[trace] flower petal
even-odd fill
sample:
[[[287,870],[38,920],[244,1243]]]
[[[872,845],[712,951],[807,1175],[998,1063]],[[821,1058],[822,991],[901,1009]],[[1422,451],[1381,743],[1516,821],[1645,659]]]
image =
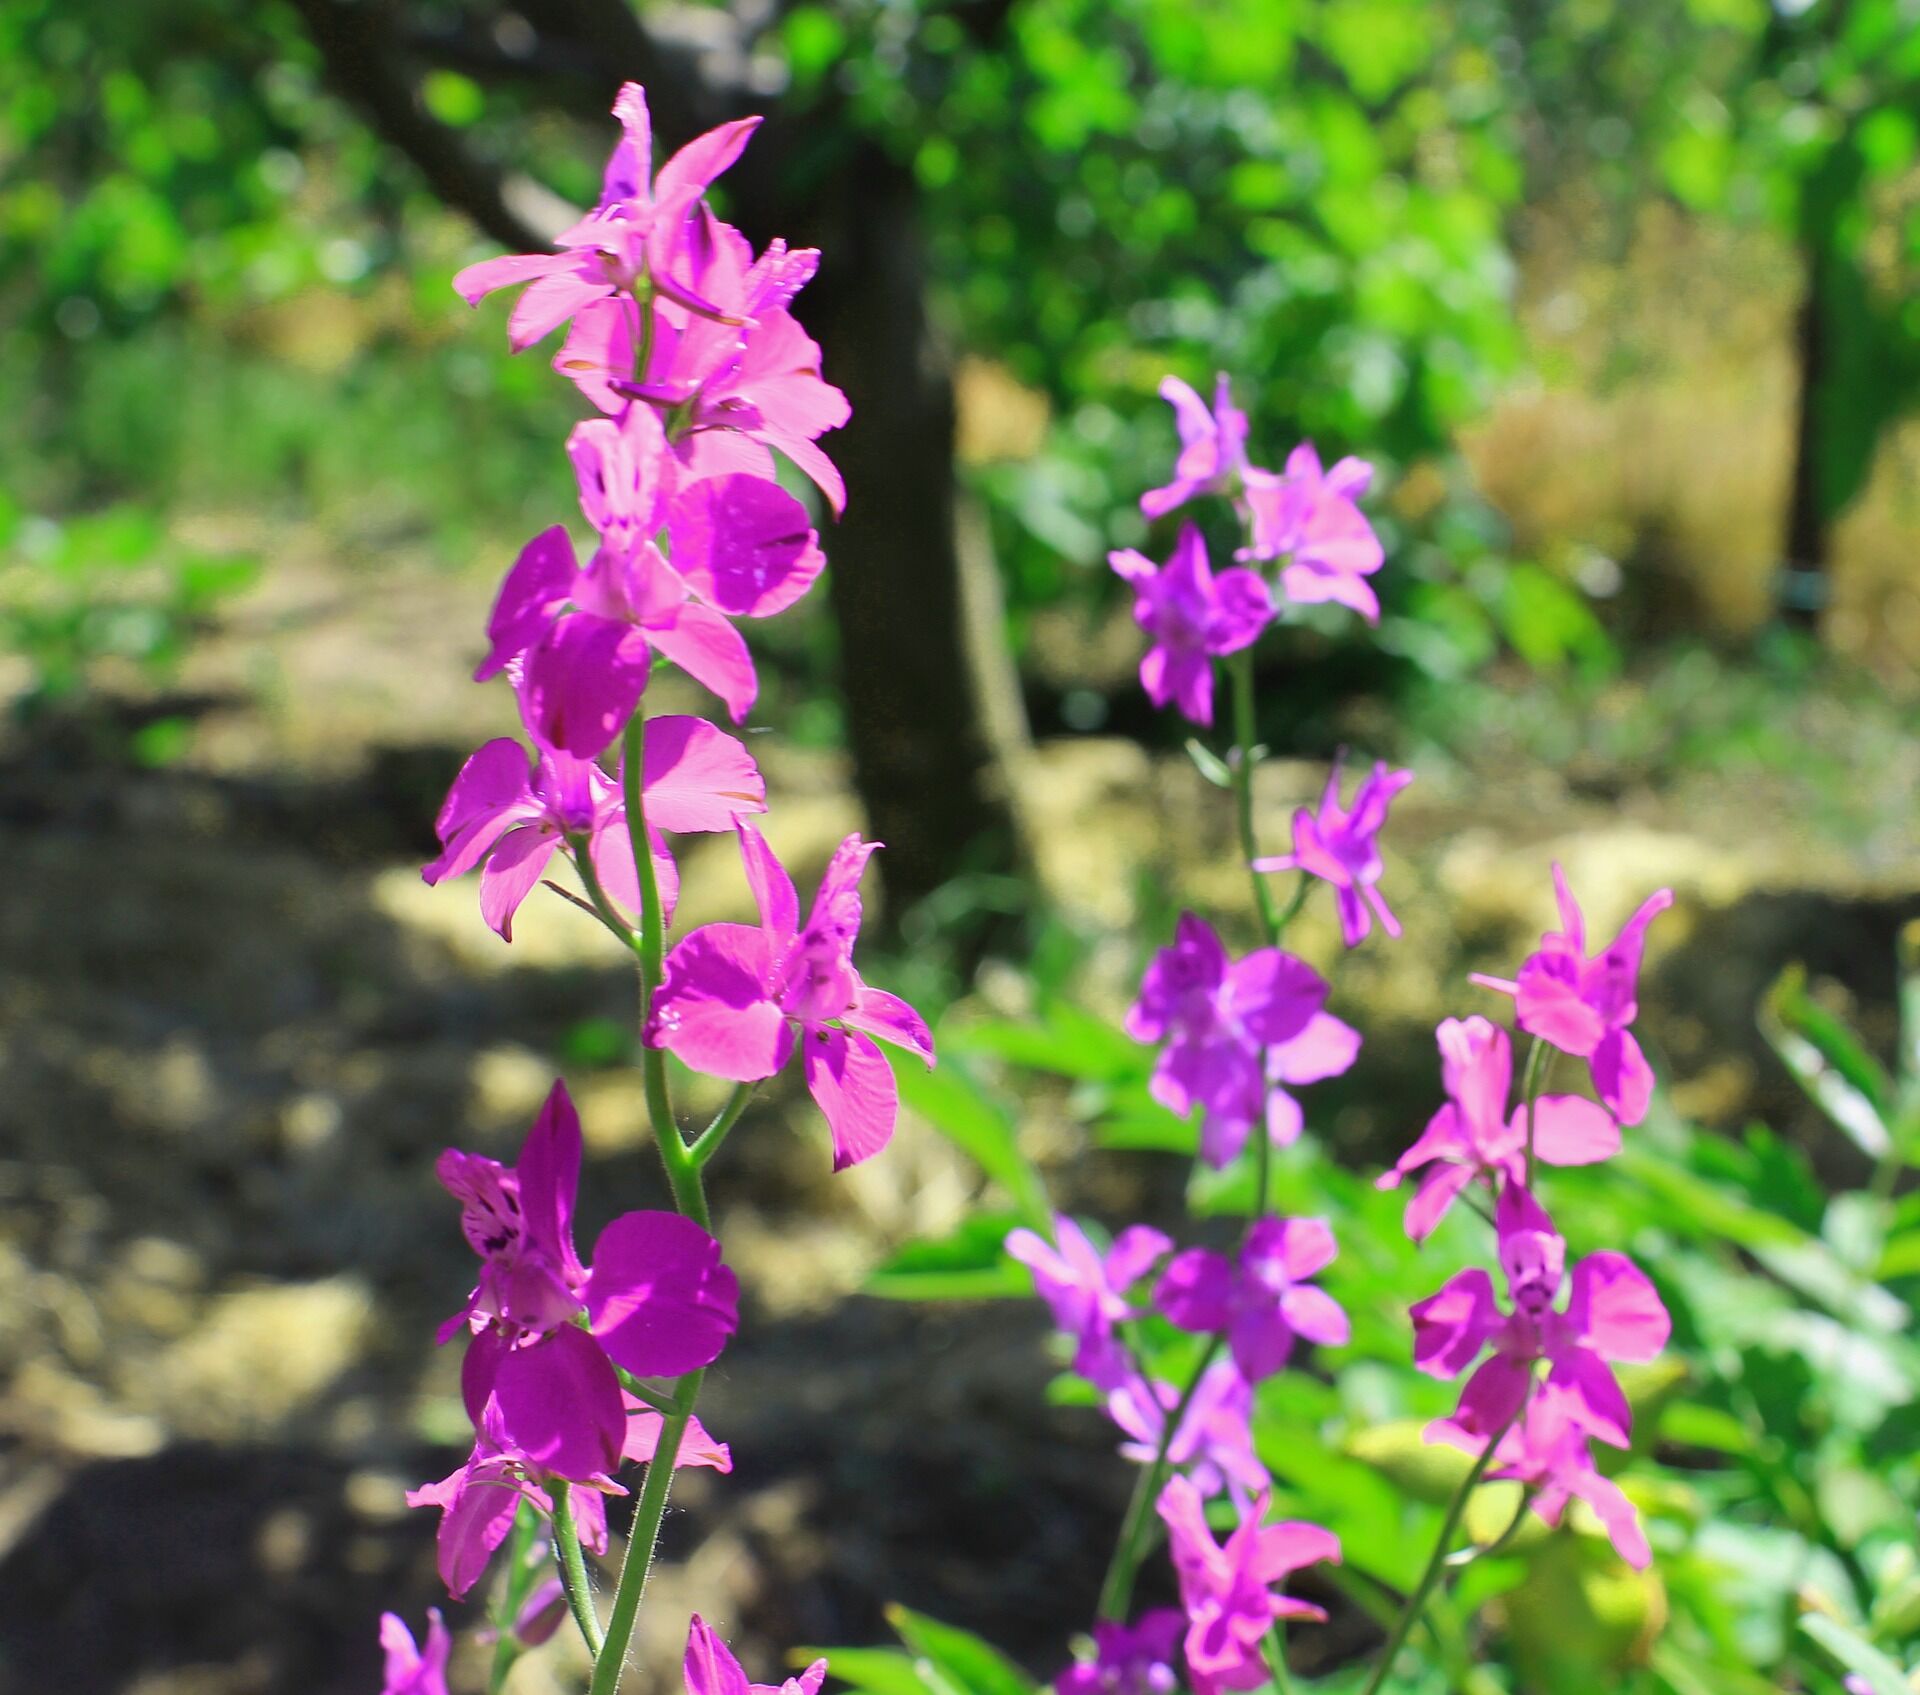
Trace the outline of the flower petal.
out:
[[[738,814],[766,811],[765,781],[743,743],[700,718],[680,715],[651,717],[646,726],[643,784],[648,824],[656,828],[679,833],[731,830]]]
[[[804,1033],[803,1062],[807,1086],[826,1117],[832,1137],[836,1172],[879,1153],[892,1138],[898,1110],[898,1087],[890,1065],[869,1036],[818,1025]]]
[[[673,1053],[694,1070],[731,1081],[750,1082],[774,1075],[792,1055],[792,1026],[764,989],[769,963],[764,933],[751,926],[718,922],[696,929],[676,944],[667,957],[662,985],[654,1000],[644,1035],[647,1044]]]
[[[738,1325],[738,1280],[722,1261],[720,1244],[696,1223],[670,1211],[634,1211],[611,1221],[595,1245],[592,1270],[582,1292],[594,1335],[612,1359],[638,1376],[676,1376],[713,1362]]]

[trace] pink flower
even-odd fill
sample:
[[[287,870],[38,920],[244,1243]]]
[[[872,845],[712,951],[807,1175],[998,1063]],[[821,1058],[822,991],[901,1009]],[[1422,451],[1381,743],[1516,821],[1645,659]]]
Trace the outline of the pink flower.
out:
[[[745,238],[703,208],[687,248],[690,275],[700,294],[724,310],[725,320],[696,315],[665,301],[652,305],[653,337],[646,372],[634,377],[642,305],[627,297],[610,299],[582,311],[554,363],[595,405],[614,413],[632,398],[658,410],[675,453],[694,476],[741,472],[771,481],[775,472],[770,449],[778,449],[816,483],[837,514],[845,507],[844,483],[815,438],[844,424],[850,413],[844,394],[821,377],[821,351],[786,308],[818,268],[817,250],[791,251],[778,239],[756,260]]]
[[[1573,1414],[1588,1432],[1616,1446],[1628,1445],[1631,1411],[1609,1363],[1650,1361],[1663,1349],[1671,1330],[1668,1314],[1652,1284],[1626,1256],[1609,1250],[1590,1255],[1573,1268],[1565,1310],[1555,1308],[1564,1278],[1565,1246],[1547,1216],[1524,1188],[1508,1182],[1495,1211],[1501,1261],[1513,1310],[1503,1317],[1486,1270],[1461,1271],[1432,1296],[1412,1307],[1415,1365],[1436,1378],[1454,1378],[1491,1349],[1464,1389],[1453,1421],[1466,1433],[1483,1438],[1500,1432],[1523,1406],[1537,1360],[1549,1362],[1547,1382],[1572,1396]]]
[[[1508,1033],[1481,1017],[1443,1020],[1437,1031],[1448,1103],[1439,1108],[1419,1138],[1378,1181],[1379,1189],[1390,1189],[1424,1165],[1429,1172],[1408,1204],[1404,1219],[1410,1239],[1422,1242],[1439,1223],[1463,1189],[1477,1178],[1492,1188],[1500,1176],[1515,1184],[1525,1181],[1527,1114],[1524,1101],[1508,1111],[1512,1064]],[[1620,1149],[1620,1128],[1603,1108],[1579,1096],[1552,1095],[1536,1098],[1533,1111],[1535,1152],[1540,1161],[1558,1166],[1584,1165],[1609,1158]]]
[[[836,850],[802,929],[793,882],[757,830],[743,818],[736,822],[748,881],[760,910],[760,925],[708,924],[686,935],[671,951],[642,1039],[674,1054],[694,1070],[736,1082],[758,1081],[779,1072],[800,1045],[807,1086],[829,1121],[836,1171],[872,1156],[890,1141],[897,1114],[899,1089],[874,1036],[905,1047],[932,1066],[934,1045],[924,1022],[902,999],[864,985],[851,961],[862,915],[858,886],[866,861],[878,845],[850,835]]]
[[[1570,1499],[1584,1500],[1600,1520],[1619,1556],[1635,1569],[1645,1569],[1652,1555],[1634,1508],[1618,1486],[1595,1470],[1577,1400],[1549,1384],[1536,1392],[1519,1422],[1501,1438],[1487,1481],[1518,1481],[1532,1492],[1530,1507],[1548,1526],[1557,1526]],[[1484,1451],[1487,1438],[1446,1419],[1429,1426],[1427,1438],[1454,1446],[1476,1457]]]
[[[1108,555],[1112,569],[1134,587],[1134,619],[1153,640],[1139,667],[1142,685],[1157,708],[1174,702],[1191,722],[1212,724],[1213,657],[1235,652],[1253,643],[1273,617],[1268,589],[1256,572],[1235,568],[1213,576],[1201,532],[1191,524],[1184,527],[1166,566],[1157,568],[1136,550],[1117,550]]]
[[[1303,604],[1334,602],[1346,605],[1377,624],[1380,604],[1366,578],[1379,569],[1385,557],[1380,543],[1356,503],[1371,481],[1372,466],[1353,457],[1344,458],[1324,473],[1312,443],[1302,442],[1289,457],[1284,476],[1252,468],[1245,473],[1246,496],[1252,519],[1253,544],[1236,555],[1240,560],[1288,558],[1280,574],[1280,589],[1290,601]]]
[[[1059,1674],[1052,1685],[1056,1695],[1173,1695],[1180,1681],[1174,1663],[1186,1619],[1174,1608],[1149,1609],[1133,1626],[1102,1620],[1091,1627],[1096,1657],[1091,1661],[1077,1661]]]
[[[1271,1478],[1254,1451],[1250,1426],[1253,1390],[1232,1360],[1221,1360],[1206,1368],[1166,1450],[1169,1462],[1185,1471],[1205,1498],[1226,1492],[1238,1510],[1245,1511],[1253,1497],[1269,1489]],[[1151,1464],[1159,1453],[1167,1419],[1179,1402],[1180,1392],[1172,1383],[1147,1381],[1136,1375],[1108,1396],[1107,1409],[1116,1424],[1132,1439],[1120,1447],[1121,1455],[1141,1465]]]
[[[1261,1645],[1275,1620],[1291,1618],[1324,1619],[1323,1609],[1272,1590],[1291,1573],[1318,1561],[1340,1561],[1339,1538],[1319,1527],[1298,1521],[1261,1525],[1268,1503],[1263,1497],[1221,1546],[1208,1528],[1199,1491],[1186,1476],[1171,1477],[1156,1505],[1167,1526],[1171,1553],[1188,1622],[1184,1647],[1194,1695],[1255,1688],[1269,1680]]]
[[[1519,1027],[1588,1062],[1595,1090],[1623,1126],[1637,1125],[1645,1116],[1654,1082],[1652,1070],[1629,1027],[1637,1015],[1637,981],[1646,931],[1653,918],[1673,904],[1672,890],[1659,889],[1642,904],[1611,945],[1590,959],[1585,956],[1583,916],[1558,863],[1553,872],[1563,930],[1544,934],[1539,948],[1523,963],[1515,982],[1475,974],[1472,981],[1515,997]]]
[[[390,1612],[381,1615],[379,1638],[384,1654],[384,1675],[381,1695],[447,1695],[446,1670],[453,1643],[438,1608],[428,1611],[428,1631],[424,1648],[417,1647],[411,1632],[400,1617]]]
[[[1284,1219],[1268,1217],[1253,1224],[1236,1263],[1210,1250],[1195,1247],[1175,1256],[1155,1289],[1155,1305],[1172,1324],[1191,1332],[1226,1336],[1240,1374],[1255,1384],[1278,1372],[1288,1362],[1296,1336],[1321,1345],[1344,1345],[1351,1331],[1343,1309],[1308,1279],[1335,1259],[1338,1250],[1331,1228],[1324,1219]]]
[[[1272,1141],[1285,1146],[1298,1137],[1304,1121],[1301,1108],[1280,1084],[1302,1085],[1340,1074],[1352,1064],[1361,1043],[1356,1031],[1323,1011],[1328,984],[1303,961],[1273,948],[1261,949],[1234,963],[1211,927],[1191,912],[1180,915],[1174,944],[1156,954],[1143,977],[1140,995],[1126,1018],[1126,1029],[1136,1040],[1165,1042],[1149,1087],[1156,1100],[1182,1115],[1199,1106],[1203,1112],[1201,1151],[1210,1164],[1223,1167],[1239,1153],[1253,1124],[1264,1121]]]
[[[735,1656],[697,1613],[691,1617],[688,1642],[683,1662],[683,1677],[687,1695],[817,1695],[827,1670],[827,1660],[818,1658],[803,1671],[779,1684],[750,1683]]]
[[[699,197],[738,157],[760,120],[754,117],[727,124],[700,136],[669,159],[651,181],[651,129],[644,91],[637,83],[624,83],[612,109],[625,131],[609,160],[596,210],[557,237],[558,253],[501,257],[467,267],[454,277],[454,289],[471,305],[498,289],[530,284],[509,318],[509,342],[517,353],[585,309],[616,294],[656,290],[695,312],[720,313],[685,281],[684,249]]]
[[[1297,869],[1325,880],[1335,888],[1343,939],[1349,948],[1364,940],[1371,930],[1370,905],[1390,937],[1400,936],[1399,924],[1376,887],[1384,869],[1377,842],[1393,798],[1414,779],[1411,770],[1393,770],[1380,761],[1356,791],[1351,809],[1343,809],[1339,800],[1341,760],[1336,758],[1317,812],[1302,807],[1295,812],[1293,852],[1252,862],[1255,871],[1269,872]]]
[[[1055,1244],[1029,1229],[1015,1229],[1004,1239],[1007,1253],[1031,1269],[1037,1291],[1051,1308],[1057,1327],[1078,1341],[1073,1369],[1103,1391],[1116,1389],[1131,1371],[1128,1352],[1115,1336],[1115,1327],[1139,1315],[1140,1310],[1129,1303],[1126,1293],[1173,1247],[1169,1237],[1144,1225],[1124,1229],[1103,1256],[1073,1219],[1062,1214],[1054,1220]]]
[[[481,908],[488,925],[510,942],[514,915],[569,837],[586,837],[594,875],[612,903],[629,913],[639,910],[639,892],[621,785],[594,764],[550,749],[538,752],[530,779],[526,751],[510,737],[484,743],[462,766],[435,821],[444,852],[421,871],[428,885],[481,867]],[[661,715],[648,723],[642,776],[651,854],[665,912],[670,919],[678,895],[677,869],[660,832],[729,830],[737,813],[765,812],[765,783],[742,743],[699,718]]]
[[[1187,382],[1171,375],[1162,380],[1158,393],[1174,408],[1176,425],[1182,444],[1172,483],[1144,493],[1139,501],[1142,514],[1153,520],[1203,494],[1228,492],[1235,476],[1247,472],[1245,446],[1249,425],[1245,414],[1233,405],[1227,376],[1223,373],[1217,376],[1215,398],[1211,410]]]
[[[627,1419],[614,1363],[639,1376],[675,1376],[713,1361],[737,1326],[737,1278],[721,1261],[719,1243],[699,1226],[675,1213],[642,1210],[618,1216],[601,1232],[590,1271],[577,1257],[572,1239],[572,1218],[581,1154],[580,1124],[563,1083],[556,1083],[514,1167],[449,1148],[435,1166],[442,1183],[462,1204],[462,1230],[482,1262],[481,1276],[465,1308],[442,1325],[440,1342],[467,1330],[471,1336],[462,1371],[462,1392],[476,1428],[482,1429],[490,1402],[498,1412],[501,1446],[560,1477],[584,1481],[612,1470],[627,1436]],[[584,1312],[586,1330],[573,1321]]]

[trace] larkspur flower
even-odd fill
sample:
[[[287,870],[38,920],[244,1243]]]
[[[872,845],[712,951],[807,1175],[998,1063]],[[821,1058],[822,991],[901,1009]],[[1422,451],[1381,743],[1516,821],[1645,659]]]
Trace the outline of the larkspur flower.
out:
[[[756,117],[735,121],[701,135],[651,173],[651,120],[641,85],[625,83],[612,110],[624,130],[604,173],[602,192],[594,211],[556,237],[556,253],[502,256],[467,267],[454,277],[454,288],[470,306],[499,289],[529,285],[509,316],[509,346],[520,352],[590,306],[617,294],[657,290],[691,311],[725,317],[723,310],[697,293],[685,279],[685,248],[698,201],[708,186],[736,160],[761,120]]]
[[[1647,927],[1674,902],[1671,889],[1660,889],[1646,899],[1610,945],[1591,958],[1586,957],[1583,915],[1557,862],[1552,870],[1563,929],[1543,935],[1540,947],[1524,962],[1513,982],[1475,973],[1472,981],[1515,998],[1518,1027],[1589,1063],[1595,1091],[1623,1126],[1635,1126],[1645,1117],[1654,1081],[1652,1070],[1629,1027],[1637,1016],[1637,982]]]
[[[600,1233],[591,1270],[579,1261],[572,1239],[572,1217],[581,1157],[580,1123],[563,1083],[556,1083],[512,1169],[485,1157],[448,1148],[435,1165],[441,1182],[462,1204],[462,1230],[482,1262],[481,1276],[466,1305],[440,1328],[443,1343],[466,1331],[470,1337],[462,1372],[463,1396],[477,1430],[490,1402],[497,1407],[503,1444],[557,1476],[583,1481],[612,1470],[627,1436],[627,1419],[614,1363],[639,1376],[676,1376],[716,1359],[737,1324],[738,1283],[711,1234],[675,1212],[639,1211],[620,1215]]]
[[[1285,599],[1300,604],[1339,602],[1377,624],[1381,608],[1367,578],[1380,569],[1385,557],[1380,542],[1356,503],[1371,482],[1372,466],[1354,457],[1344,458],[1324,473],[1314,445],[1305,441],[1293,451],[1281,476],[1254,467],[1245,472],[1245,495],[1251,519],[1252,544],[1235,555],[1242,560],[1286,559],[1278,578]]]
[[[742,1667],[723,1641],[697,1613],[691,1617],[688,1641],[683,1662],[683,1679],[687,1695],[817,1695],[828,1667],[826,1659],[817,1659],[802,1671],[778,1684],[749,1683]]]
[[[1519,1421],[1500,1439],[1486,1481],[1517,1481],[1529,1491],[1529,1506],[1548,1526],[1558,1526],[1570,1500],[1582,1500],[1594,1511],[1619,1557],[1637,1569],[1645,1569],[1652,1555],[1635,1509],[1617,1485],[1596,1470],[1576,1399],[1550,1384],[1537,1388]],[[1429,1426],[1427,1439],[1453,1446],[1477,1457],[1484,1452],[1488,1438],[1447,1419]]]
[[[1276,1619],[1325,1619],[1324,1609],[1274,1591],[1274,1586],[1307,1565],[1340,1561],[1340,1540],[1328,1530],[1300,1521],[1261,1524],[1268,1502],[1262,1498],[1221,1546],[1206,1524],[1201,1494],[1189,1479],[1179,1475],[1169,1479],[1156,1504],[1166,1529],[1187,1622],[1184,1650],[1194,1695],[1255,1688],[1269,1681],[1261,1646]]]
[[[1392,769],[1380,761],[1358,787],[1350,809],[1340,804],[1341,759],[1336,758],[1317,810],[1302,807],[1295,811],[1293,849],[1289,854],[1253,860],[1253,870],[1264,872],[1299,870],[1324,880],[1334,887],[1343,939],[1348,948],[1358,945],[1371,931],[1370,905],[1389,936],[1398,938],[1401,927],[1376,887],[1384,869],[1377,842],[1393,798],[1414,780],[1412,771]]]
[[[1254,1451],[1251,1431],[1252,1389],[1234,1362],[1224,1359],[1211,1364],[1202,1375],[1166,1447],[1166,1460],[1190,1478],[1207,1499],[1225,1492],[1240,1511],[1245,1512],[1253,1498],[1269,1489],[1271,1478]],[[1150,1466],[1161,1452],[1167,1419],[1178,1408],[1182,1393],[1174,1384],[1133,1376],[1107,1397],[1107,1411],[1129,1439],[1119,1450],[1124,1458]]]
[[[634,913],[641,902],[620,784],[595,764],[547,749],[538,753],[530,776],[526,751],[510,737],[484,743],[462,766],[435,821],[444,852],[421,871],[430,885],[480,867],[481,909],[487,924],[511,942],[513,916],[569,837],[585,837],[596,881],[617,908]],[[730,830],[736,814],[765,812],[765,782],[743,744],[699,718],[665,714],[648,721],[642,779],[651,855],[664,912],[670,918],[677,900],[677,867],[660,834]]]
[[[1186,381],[1171,375],[1163,379],[1158,392],[1173,408],[1181,446],[1171,483],[1142,494],[1139,508],[1148,519],[1158,518],[1202,494],[1229,492],[1236,477],[1248,471],[1245,448],[1249,425],[1245,413],[1233,405],[1228,377],[1223,373],[1217,376],[1214,402],[1210,407]]]
[[[379,1638],[384,1656],[384,1675],[380,1695],[447,1695],[446,1671],[453,1644],[438,1608],[428,1610],[428,1629],[425,1644],[418,1645],[404,1621],[395,1613],[385,1612],[380,1619]]]
[[[1053,1242],[1026,1228],[1013,1229],[1005,1239],[1006,1253],[1029,1268],[1038,1294],[1048,1303],[1058,1328],[1077,1341],[1073,1369],[1100,1390],[1116,1390],[1131,1371],[1128,1353],[1115,1334],[1117,1326],[1140,1314],[1126,1295],[1172,1247],[1171,1239],[1146,1225],[1124,1229],[1103,1255],[1074,1220],[1064,1214],[1055,1217]]]
[[[800,1047],[807,1086],[828,1120],[837,1171],[874,1155],[890,1141],[898,1111],[898,1085],[875,1036],[910,1050],[931,1067],[934,1061],[933,1041],[922,1018],[900,998],[863,984],[851,960],[863,913],[858,888],[866,861],[879,844],[848,836],[832,856],[803,928],[793,882],[756,828],[742,818],[736,825],[748,882],[760,911],[759,925],[710,924],[690,932],[672,948],[642,1036],[647,1044],[673,1053],[694,1070],[739,1083],[774,1076]]]
[[[772,480],[775,448],[814,482],[837,514],[845,505],[844,481],[816,438],[845,424],[850,413],[845,395],[821,376],[821,352],[787,308],[818,267],[817,250],[791,250],[777,239],[756,259],[744,237],[703,207],[686,247],[689,274],[700,295],[722,306],[729,322],[693,314],[664,299],[646,307],[626,295],[597,303],[578,314],[555,364],[595,405],[612,414],[634,399],[658,411],[677,459],[695,476],[737,472]],[[653,315],[646,371],[635,376],[643,311]]]
[[[1408,1203],[1404,1221],[1409,1238],[1421,1242],[1433,1231],[1462,1191],[1477,1179],[1494,1189],[1502,1178],[1514,1183],[1524,1182],[1528,1128],[1525,1102],[1508,1107],[1512,1068],[1511,1044],[1506,1032],[1482,1017],[1444,1020],[1436,1030],[1448,1102],[1438,1109],[1419,1138],[1378,1181],[1379,1189],[1390,1189],[1424,1166],[1428,1173]],[[1584,1165],[1609,1158],[1620,1149],[1620,1128],[1605,1109],[1579,1096],[1548,1095],[1537,1098],[1533,1107],[1534,1154],[1542,1162],[1558,1166]]]
[[[1225,1337],[1240,1373],[1252,1384],[1278,1372],[1288,1361],[1297,1337],[1322,1345],[1344,1345],[1351,1333],[1346,1314],[1333,1299],[1309,1280],[1336,1258],[1337,1247],[1331,1227],[1321,1218],[1287,1219],[1267,1217],[1252,1225],[1236,1262],[1205,1248],[1186,1249],[1172,1260],[1155,1288],[1154,1303],[1165,1318],[1182,1330]]]
[[[1463,1271],[1412,1309],[1415,1366],[1435,1378],[1454,1378],[1492,1349],[1467,1382],[1452,1422],[1476,1438],[1502,1431],[1526,1402],[1536,1362],[1548,1362],[1547,1384],[1567,1391],[1574,1416],[1589,1433],[1616,1446],[1627,1446],[1632,1414],[1610,1364],[1650,1362],[1664,1347],[1670,1333],[1669,1315],[1650,1281],[1625,1255],[1607,1250],[1587,1256],[1565,1275],[1565,1244],[1544,1211],[1524,1188],[1510,1182],[1503,1189],[1495,1214],[1499,1255],[1513,1310],[1502,1314],[1489,1273],[1479,1268]],[[1569,1289],[1565,1309],[1555,1307],[1564,1281]]]
[[[1057,1675],[1053,1685],[1055,1695],[1173,1695],[1179,1683],[1176,1661],[1186,1620],[1181,1612],[1171,1607],[1147,1610],[1133,1626],[1106,1620],[1097,1621],[1092,1628],[1095,1658],[1076,1662]]]
[[[1117,550],[1109,554],[1110,567],[1134,588],[1134,620],[1153,639],[1138,670],[1142,686],[1157,708],[1173,702],[1190,721],[1209,726],[1213,719],[1213,660],[1251,645],[1272,619],[1272,603],[1266,586],[1256,572],[1235,568],[1213,575],[1199,529],[1185,525],[1165,566],[1160,568],[1134,549]]]
[[[1187,911],[1178,920],[1174,944],[1157,952],[1143,977],[1140,993],[1124,1024],[1135,1040],[1165,1043],[1149,1085],[1155,1099],[1179,1114],[1202,1109],[1201,1153],[1211,1165],[1224,1166],[1240,1152],[1253,1125],[1263,1122],[1272,1141],[1284,1146],[1297,1138],[1303,1125],[1302,1109],[1282,1085],[1302,1085],[1344,1073],[1352,1064],[1361,1043],[1357,1032],[1324,1010],[1328,984],[1304,962],[1275,948],[1260,949],[1235,963],[1206,921]]]

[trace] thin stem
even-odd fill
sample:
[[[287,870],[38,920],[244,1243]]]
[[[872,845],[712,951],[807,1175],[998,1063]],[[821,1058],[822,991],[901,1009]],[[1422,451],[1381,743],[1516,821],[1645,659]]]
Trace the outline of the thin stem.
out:
[[[680,1410],[676,1400],[653,1389],[631,1373],[616,1365],[615,1370],[621,1384],[626,1390],[653,1410],[669,1416]]]
[[[640,950],[639,939],[604,892],[592,862],[589,840],[584,834],[573,834],[568,837],[576,869],[591,903],[591,909],[606,927],[625,945],[638,954]]]
[[[1462,1549],[1448,1557],[1448,1567],[1463,1568],[1477,1560],[1495,1556],[1514,1539],[1520,1530],[1537,1492],[1533,1486],[1524,1487],[1514,1513],[1508,1523],[1498,1536],[1486,1544]]]
[[[1535,1104],[1544,1079],[1547,1044],[1536,1035],[1530,1049],[1524,1075],[1523,1090],[1526,1133],[1525,1186],[1531,1192],[1535,1163]]]
[[[1257,761],[1254,680],[1251,648],[1242,649],[1226,660],[1232,684],[1235,745],[1231,765],[1239,842],[1243,859],[1248,865],[1254,900],[1267,945],[1277,945],[1283,926],[1273,906],[1272,894],[1263,873],[1251,869],[1252,861],[1259,857],[1253,819],[1253,775]]]
[[[524,1649],[513,1630],[531,1588],[531,1580],[536,1567],[533,1557],[540,1521],[536,1508],[524,1499],[518,1505],[510,1537],[503,1589],[493,1623],[497,1637],[487,1685],[490,1695],[498,1695],[512,1667]]]
[[[597,1656],[601,1650],[602,1634],[593,1607],[589,1580],[577,1528],[571,1508],[571,1486],[566,1480],[556,1480],[552,1490],[553,1516],[557,1562],[571,1613],[591,1654]]]
[[[697,1169],[703,1169],[717,1152],[722,1142],[738,1120],[754,1094],[757,1085],[752,1083],[738,1084],[714,1119],[689,1147],[689,1157]]]
[[[1492,1462],[1499,1444],[1523,1412],[1526,1399],[1523,1395],[1521,1406],[1487,1442],[1450,1502],[1435,1548],[1417,1585],[1398,1618],[1381,1658],[1362,1695],[1378,1695],[1413,1627],[1423,1613],[1434,1588],[1443,1573],[1450,1549],[1471,1495]]]
[[[1270,1626],[1264,1644],[1265,1656],[1273,1677],[1274,1686],[1279,1695],[1289,1695],[1292,1687],[1285,1656],[1285,1646],[1281,1628],[1277,1622]]]
[[[1126,1617],[1138,1564],[1144,1553],[1144,1536],[1165,1475],[1170,1447],[1205,1374],[1224,1342],[1216,1335],[1201,1356],[1175,1407],[1167,1414],[1154,1459],[1139,1475],[1100,1595],[1098,1618],[1123,1623]],[[1153,1384],[1148,1380],[1148,1393],[1153,1395]]]

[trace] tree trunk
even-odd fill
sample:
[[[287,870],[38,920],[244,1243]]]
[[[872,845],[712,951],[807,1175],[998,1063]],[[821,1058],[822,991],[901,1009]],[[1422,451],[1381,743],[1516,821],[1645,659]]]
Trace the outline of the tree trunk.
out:
[[[1778,589],[1778,607],[1784,622],[1801,629],[1817,631],[1828,590],[1831,527],[1821,479],[1819,439],[1822,388],[1827,376],[1828,357],[1823,255],[1815,243],[1804,246],[1807,285],[1795,317],[1794,338],[1799,383],[1794,422],[1789,498],[1785,531],[1785,552]]]

